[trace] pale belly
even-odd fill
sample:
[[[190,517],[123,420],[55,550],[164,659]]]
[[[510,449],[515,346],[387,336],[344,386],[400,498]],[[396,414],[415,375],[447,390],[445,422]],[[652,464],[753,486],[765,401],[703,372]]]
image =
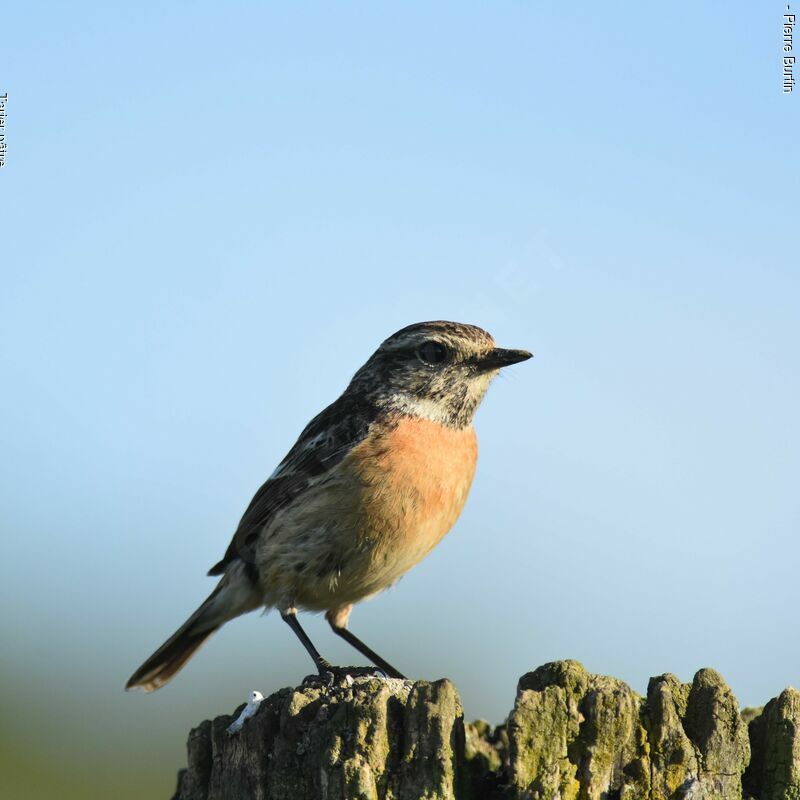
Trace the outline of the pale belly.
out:
[[[288,508],[276,515],[262,538],[256,557],[266,604],[272,606],[292,605],[312,610],[325,610],[356,602],[389,587],[430,552],[455,523],[463,507],[473,479],[477,455],[477,444],[474,429],[454,430],[426,420],[405,419],[380,435],[370,435],[327,475]]]

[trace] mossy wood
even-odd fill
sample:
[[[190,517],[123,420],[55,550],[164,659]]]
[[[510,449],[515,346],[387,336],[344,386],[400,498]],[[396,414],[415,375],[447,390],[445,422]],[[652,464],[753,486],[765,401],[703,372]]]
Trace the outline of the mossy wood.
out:
[[[225,716],[203,723],[188,736],[188,768],[180,772],[175,800],[635,800],[800,800],[800,692],[789,688],[762,709],[740,711],[738,702],[719,674],[709,669],[700,670],[689,685],[668,674],[652,678],[644,698],[617,679],[587,673],[578,662],[564,661],[545,665],[519,679],[514,707],[506,723],[494,729],[485,722],[465,723],[457,690],[449,681],[415,682],[361,678],[328,686],[313,684],[279,691],[265,700],[236,736],[225,732],[234,717]]]

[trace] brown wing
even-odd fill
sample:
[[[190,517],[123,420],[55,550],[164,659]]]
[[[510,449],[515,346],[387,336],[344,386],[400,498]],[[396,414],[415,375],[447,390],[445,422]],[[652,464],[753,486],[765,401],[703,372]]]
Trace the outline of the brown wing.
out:
[[[253,498],[243,516],[223,559],[209,570],[209,576],[222,574],[230,562],[237,558],[251,564],[255,563],[255,549],[260,533],[277,511],[298,498],[309,485],[341,461],[344,456],[367,435],[368,427],[378,414],[377,410],[371,403],[356,400],[346,392],[311,421],[271,478],[264,483]]]
[[[250,564],[255,562],[255,547],[260,532],[277,510],[290,502],[302,492],[308,484],[307,478],[296,474],[273,478],[264,483],[253,498],[243,516],[222,560],[209,569],[208,575],[218,575],[223,573],[230,562],[239,557]]]

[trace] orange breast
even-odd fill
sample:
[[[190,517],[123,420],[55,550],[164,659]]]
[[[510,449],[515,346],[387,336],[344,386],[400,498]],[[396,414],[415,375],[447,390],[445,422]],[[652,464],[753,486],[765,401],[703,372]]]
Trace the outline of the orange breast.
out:
[[[361,536],[370,539],[370,544],[385,557],[397,558],[407,569],[427,554],[451,528],[461,512],[473,479],[477,457],[477,440],[473,428],[456,430],[425,419],[403,418],[396,424],[368,437],[355,448],[348,458],[349,466],[358,477],[361,488]]]

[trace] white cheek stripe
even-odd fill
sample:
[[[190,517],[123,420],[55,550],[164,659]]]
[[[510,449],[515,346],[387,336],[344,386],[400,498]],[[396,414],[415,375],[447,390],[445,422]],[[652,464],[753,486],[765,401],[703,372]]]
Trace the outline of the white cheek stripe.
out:
[[[405,395],[401,395],[396,398],[396,406],[405,413],[409,415],[422,418],[439,423],[444,423],[448,417],[447,408],[445,404],[437,402],[427,398],[421,398]]]
[[[451,411],[446,401],[439,401],[407,394],[397,394],[392,399],[392,405],[408,414],[442,424],[446,424],[451,419]],[[470,397],[473,407],[477,408],[486,392],[491,381],[498,371],[492,371],[469,380],[467,384]]]

